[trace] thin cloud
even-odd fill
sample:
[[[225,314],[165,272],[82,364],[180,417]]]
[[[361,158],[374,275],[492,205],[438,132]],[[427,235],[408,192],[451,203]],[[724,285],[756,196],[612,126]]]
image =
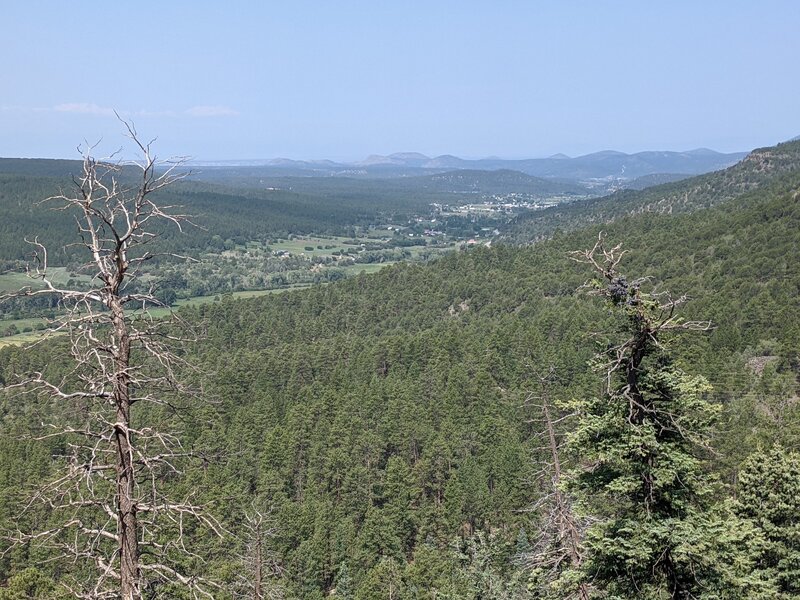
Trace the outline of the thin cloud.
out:
[[[56,112],[60,112],[80,114],[86,114],[108,116],[114,116],[114,109],[100,106],[93,103],[65,103],[54,106],[53,108]]]
[[[68,114],[101,116],[106,117],[112,117],[118,115],[124,118],[130,118],[141,117],[148,118],[188,116],[194,118],[207,118],[237,116],[239,112],[227,106],[213,105],[197,105],[184,110],[156,110],[146,109],[130,110],[108,107],[89,102],[74,102],[72,103],[63,103],[48,107],[28,107],[13,105],[0,105],[0,112],[52,112]]]
[[[175,112],[168,110],[155,110],[142,109],[133,111],[100,106],[94,103],[65,103],[54,106],[51,110],[57,112],[79,114],[86,114],[102,116],[114,116],[116,114],[122,117],[162,117],[175,116]]]
[[[154,110],[140,109],[142,110],[135,111],[131,113],[124,112],[120,112],[120,115],[125,116],[129,114],[133,116],[150,117],[172,117],[176,115],[175,111],[169,110]]]
[[[195,106],[188,109],[184,112],[189,116],[196,117],[212,117],[235,116],[239,114],[238,112],[228,107],[222,106],[214,106],[202,105],[200,106]]]

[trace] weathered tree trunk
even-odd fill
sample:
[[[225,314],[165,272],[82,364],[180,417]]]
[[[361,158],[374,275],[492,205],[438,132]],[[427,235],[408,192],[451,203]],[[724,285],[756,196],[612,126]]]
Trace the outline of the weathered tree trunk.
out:
[[[261,532],[260,529],[257,533],[255,548],[255,561],[254,584],[254,594],[253,596],[254,600],[263,600],[262,582],[263,574],[262,570],[263,566],[263,557]]]
[[[560,488],[561,468],[559,446],[548,404],[548,395],[545,391],[542,400],[542,407],[553,464],[553,485],[554,499],[558,519],[559,539],[566,543],[568,553],[571,565],[577,569],[583,560],[580,551],[580,532],[567,500]],[[580,600],[589,600],[589,589],[585,583],[580,583],[577,592]]]
[[[131,431],[130,371],[130,337],[124,319],[124,310],[117,295],[113,293],[108,303],[113,315],[113,324],[117,346],[114,350],[115,367],[114,380],[114,399],[116,407],[116,420],[114,430],[114,438],[116,449],[117,508],[118,528],[118,544],[120,560],[120,592],[123,600],[137,600],[141,598],[136,494]]]

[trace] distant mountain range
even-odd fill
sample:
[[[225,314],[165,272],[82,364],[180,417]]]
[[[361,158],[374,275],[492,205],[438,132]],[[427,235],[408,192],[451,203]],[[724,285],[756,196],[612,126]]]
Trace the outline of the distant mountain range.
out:
[[[590,225],[610,223],[618,219],[644,213],[673,214],[693,212],[713,207],[771,185],[784,189],[797,190],[800,170],[800,140],[786,142],[770,147],[756,149],[732,167],[719,171],[677,180],[678,175],[664,175],[665,182],[659,181],[660,177],[642,178],[634,180],[641,185],[631,185],[610,195],[567,203],[540,211],[530,212],[520,216],[504,233],[505,239],[525,243],[547,238],[556,230],[566,231]]]
[[[193,164],[198,167],[252,170],[251,176],[259,169],[265,177],[271,175],[377,177],[417,176],[460,169],[492,171],[497,170],[512,170],[536,177],[587,183],[615,180],[628,181],[655,174],[694,175],[722,169],[734,164],[746,156],[746,152],[722,153],[704,148],[684,152],[662,151],[650,151],[631,154],[614,151],[603,151],[577,157],[559,154],[546,158],[509,160],[494,157],[482,159],[465,159],[450,155],[431,157],[415,152],[405,152],[386,155],[372,155],[361,161],[349,163],[326,160],[295,160],[282,158],[263,160],[237,161],[199,161]]]
[[[373,156],[357,164],[364,167],[383,165],[429,169],[459,169],[492,170],[505,169],[517,171],[538,177],[580,180],[611,178],[620,179],[632,179],[657,173],[697,174],[721,169],[734,164],[746,156],[745,152],[726,154],[703,148],[685,152],[653,151],[630,154],[614,151],[604,151],[572,158],[562,154],[540,159],[507,160],[495,158],[468,160],[449,155],[428,158],[423,155],[414,153],[403,153],[386,156]]]
[[[348,163],[328,160],[296,160],[283,158],[239,161],[193,161],[190,165],[195,173],[193,179],[221,182],[237,185],[248,183],[259,188],[276,178],[417,179],[410,187],[422,186],[429,192],[448,191],[494,193],[514,191],[539,195],[572,194],[598,196],[621,189],[639,189],[723,169],[735,164],[747,156],[746,152],[722,153],[703,148],[683,152],[651,151],[629,154],[610,150],[574,157],[558,154],[545,158],[508,160],[495,157],[480,159],[465,159],[450,155],[431,157],[415,152],[405,152],[386,155],[372,155],[361,161]],[[65,160],[26,159],[0,159],[0,172],[41,176],[64,177],[79,170],[80,162]],[[437,176],[445,177],[424,182],[418,178]],[[496,177],[486,177],[490,173],[497,173]]]

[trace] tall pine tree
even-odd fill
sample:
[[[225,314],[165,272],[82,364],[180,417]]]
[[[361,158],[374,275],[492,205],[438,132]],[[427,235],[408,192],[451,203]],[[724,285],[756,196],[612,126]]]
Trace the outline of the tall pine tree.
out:
[[[581,465],[573,475],[571,487],[596,522],[588,531],[586,542],[587,558],[581,569],[595,591],[607,598],[667,599],[760,597],[760,591],[736,574],[747,570],[748,560],[741,538],[749,529],[724,510],[715,508],[713,500],[714,483],[703,468],[702,457],[717,410],[706,398],[710,386],[704,378],[689,375],[673,363],[662,338],[674,331],[708,329],[708,323],[682,321],[675,311],[687,298],[673,298],[667,293],[646,292],[647,280],[629,281],[616,270],[624,253],[619,246],[607,249],[602,236],[591,250],[574,254],[575,259],[592,267],[599,277],[587,284],[619,318],[620,331],[596,358],[596,368],[604,374],[604,394],[575,402],[580,422],[571,437],[572,448],[581,455]]]

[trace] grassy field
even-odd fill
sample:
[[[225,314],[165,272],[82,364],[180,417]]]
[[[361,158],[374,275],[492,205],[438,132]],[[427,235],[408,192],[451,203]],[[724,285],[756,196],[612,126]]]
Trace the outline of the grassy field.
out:
[[[356,275],[362,272],[368,273],[373,273],[381,269],[390,265],[395,264],[394,262],[385,262],[383,263],[377,263],[355,264],[344,266],[339,268],[346,272],[348,276]]]
[[[36,327],[46,323],[45,318],[26,318],[22,319],[0,319],[0,332],[13,325],[21,332],[26,328],[35,329]]]
[[[201,296],[179,300],[171,307],[149,309],[149,313],[156,318],[161,318],[167,316],[185,306],[196,306],[220,301],[224,297],[231,297],[235,299],[251,298],[264,295],[296,290],[311,286],[305,285],[279,289],[243,291],[220,295]]]
[[[304,236],[302,237],[295,237],[291,240],[282,240],[279,242],[270,244],[270,248],[274,251],[282,251],[289,252],[293,254],[303,254],[308,257],[320,257],[333,256],[333,252],[339,252],[353,248],[361,243],[374,242],[380,242],[390,236],[378,237],[360,237],[356,239],[344,237],[331,237],[327,238],[311,236]],[[307,250],[306,247],[312,247],[314,250]],[[329,249],[324,247],[329,245]]]
[[[24,273],[14,272],[0,273],[0,292],[18,290],[25,287],[31,287],[37,289],[42,287],[41,282],[30,278]],[[65,286],[70,279],[89,282],[90,278],[88,276],[71,273],[64,267],[50,267],[48,271],[51,281],[58,286]]]
[[[42,332],[35,332],[24,333],[15,335],[14,336],[0,337],[0,348],[13,345],[23,345],[35,342],[42,338]]]

